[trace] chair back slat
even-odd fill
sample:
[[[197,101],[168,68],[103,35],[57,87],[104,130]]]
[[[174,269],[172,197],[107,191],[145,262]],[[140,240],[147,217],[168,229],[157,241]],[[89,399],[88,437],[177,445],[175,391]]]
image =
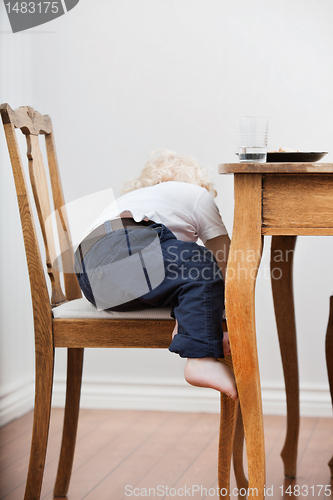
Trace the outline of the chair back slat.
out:
[[[43,344],[51,340],[46,338],[51,330],[52,319],[51,306],[38,242],[28,190],[14,126],[11,122],[3,104],[0,109],[2,118],[11,161],[18,202],[26,254],[29,276],[32,300],[35,328],[35,334],[36,342]]]
[[[74,257],[72,249],[72,242],[69,227],[59,171],[53,133],[52,131],[45,136],[50,177],[55,211],[58,215],[56,218],[60,249],[62,261],[62,267],[64,270],[64,280],[66,296],[66,300],[73,300],[81,297],[81,291],[78,282],[74,273]]]
[[[29,162],[29,176],[45,249],[47,272],[50,279],[52,289],[51,296],[51,304],[56,305],[67,300],[81,297],[80,289],[73,271],[73,253],[70,234],[59,173],[50,118],[46,115],[42,115],[30,107],[22,107],[13,111],[8,104],[2,104],[0,110],[6,133],[7,141],[10,154],[18,197],[23,196],[25,205],[31,206],[18,144],[14,128],[20,128],[26,137],[27,145],[27,154]],[[26,244],[26,251],[28,263],[30,282],[31,282],[30,270],[38,260],[39,275],[40,271],[40,264],[44,276],[39,276],[38,280],[46,285],[43,267],[34,253],[39,250],[31,207],[28,215],[31,221],[25,228],[23,224],[24,214],[20,211],[24,240],[30,240],[33,233],[34,250],[28,254]],[[46,172],[38,139],[39,134],[45,135],[49,173]],[[62,290],[59,269],[53,262],[59,263],[59,259],[63,260],[61,268],[68,272],[64,276],[66,298]],[[59,247],[61,256],[57,259],[54,236],[58,233],[59,239]],[[50,179],[52,193],[50,192],[48,182],[48,174]],[[57,232],[54,232],[54,220],[56,218]],[[53,206],[51,209],[50,194],[53,198]],[[51,217],[53,208],[55,212],[55,217]],[[36,289],[32,294],[34,302],[34,294],[38,293]]]
[[[50,205],[47,179],[44,167],[42,155],[39,145],[38,135],[26,135],[28,148],[27,153],[29,164],[29,171],[31,184],[39,220],[45,248],[47,272],[50,279],[52,288],[51,303],[58,304],[66,300],[61,288],[59,271],[55,270],[52,264],[56,259],[56,255]]]

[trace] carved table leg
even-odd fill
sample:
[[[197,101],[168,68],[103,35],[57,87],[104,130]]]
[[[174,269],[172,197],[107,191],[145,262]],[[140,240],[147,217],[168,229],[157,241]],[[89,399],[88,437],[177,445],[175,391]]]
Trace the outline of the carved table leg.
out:
[[[326,335],[326,359],[328,375],[332,402],[333,404],[333,295],[330,298],[330,311],[329,318]],[[330,470],[332,479],[333,475],[333,455],[331,459],[328,463]]]
[[[297,450],[298,445],[299,425],[299,384],[295,319],[293,289],[293,259],[296,240],[296,236],[273,236],[271,250],[271,277],[273,297],[276,321],[283,367],[286,392],[287,406],[287,429],[285,441],[281,454],[284,465],[284,472],[286,477],[296,477]]]
[[[262,178],[260,174],[235,174],[235,205],[234,226],[228,262],[226,282],[226,311],[233,362],[244,426],[249,474],[249,500],[264,500],[265,471],[265,454],[260,381],[257,352],[255,322],[255,286],[257,273],[261,258],[262,247],[261,224],[261,212]]]

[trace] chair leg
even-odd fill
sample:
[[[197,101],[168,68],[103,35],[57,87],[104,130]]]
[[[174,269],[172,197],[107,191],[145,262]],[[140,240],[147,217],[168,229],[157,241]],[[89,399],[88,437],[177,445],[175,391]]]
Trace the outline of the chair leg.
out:
[[[330,298],[330,309],[329,318],[326,335],[326,359],[328,375],[332,402],[333,404],[333,295]],[[330,470],[332,479],[333,475],[333,455],[331,459],[328,463]]]
[[[238,498],[246,498],[246,494],[248,487],[248,481],[244,473],[243,460],[244,433],[243,421],[240,407],[238,406],[236,425],[234,440],[233,451],[233,463],[237,486],[240,493]]]
[[[54,491],[54,497],[62,497],[66,496],[68,491],[72,470],[77,430],[79,410],[80,396],[84,348],[68,348],[67,373],[67,379],[66,400],[64,417],[63,432],[60,456],[57,475]]]
[[[283,367],[287,402],[287,429],[285,441],[281,455],[284,465],[285,476],[295,478],[296,474],[297,453],[299,429],[299,385],[296,332],[293,290],[293,258],[296,241],[296,236],[273,236],[271,250],[271,279],[276,321]]]
[[[47,445],[49,430],[52,390],[54,366],[54,350],[51,345],[50,349],[46,348],[41,352],[36,351],[36,369],[35,392],[35,401],[32,438],[28,473],[24,499],[27,500],[39,500],[41,492],[44,470]]]
[[[235,426],[237,415],[237,409],[239,406],[239,402],[233,400],[221,392],[221,402],[220,425],[219,444],[218,467],[218,486],[221,494],[220,497],[226,500],[230,499],[230,476],[231,458],[234,438],[235,430]],[[222,359],[221,361],[232,369],[232,363],[231,356]]]

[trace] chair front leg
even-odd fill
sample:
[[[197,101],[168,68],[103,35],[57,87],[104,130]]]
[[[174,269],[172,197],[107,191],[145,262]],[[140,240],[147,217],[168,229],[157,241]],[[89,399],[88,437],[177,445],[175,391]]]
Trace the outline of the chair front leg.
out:
[[[54,491],[54,497],[63,497],[67,495],[72,471],[77,431],[80,398],[82,373],[84,348],[68,348],[67,371],[67,377],[66,400],[64,417],[63,432],[60,456],[57,475]]]
[[[296,236],[273,236],[271,248],[271,279],[274,305],[285,383],[287,403],[287,429],[285,441],[281,454],[284,465],[285,476],[295,478],[296,474],[297,453],[299,429],[299,383],[297,349],[296,330],[294,306],[293,287],[293,259],[296,240]]]
[[[246,498],[246,493],[248,489],[248,481],[245,475],[244,470],[243,456],[244,440],[244,430],[242,416],[240,406],[238,406],[236,425],[234,440],[233,451],[233,463],[236,481],[240,499]]]
[[[44,471],[49,429],[51,405],[54,365],[54,350],[52,346],[48,346],[42,351],[37,344],[36,351],[36,361],[35,400],[32,440],[28,473],[24,499],[27,500],[39,500],[41,492]]]
[[[237,409],[239,406],[239,402],[233,400],[225,394],[221,393],[220,431],[219,436],[218,472],[218,486],[220,494],[219,497],[228,500],[230,499],[230,476],[231,460],[235,431],[235,427],[237,416]],[[220,360],[230,368],[233,369],[231,356],[228,356]]]

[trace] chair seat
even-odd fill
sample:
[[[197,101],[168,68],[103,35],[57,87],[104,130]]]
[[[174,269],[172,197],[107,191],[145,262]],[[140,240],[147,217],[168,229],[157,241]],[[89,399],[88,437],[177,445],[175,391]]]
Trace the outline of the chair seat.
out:
[[[82,298],[70,301],[53,308],[52,310],[54,319],[109,319],[113,320],[118,319],[142,319],[161,320],[159,319],[168,320],[166,319],[173,320],[171,316],[171,310],[169,307],[161,308],[149,308],[141,310],[124,312],[106,311],[99,311],[85,298]]]

